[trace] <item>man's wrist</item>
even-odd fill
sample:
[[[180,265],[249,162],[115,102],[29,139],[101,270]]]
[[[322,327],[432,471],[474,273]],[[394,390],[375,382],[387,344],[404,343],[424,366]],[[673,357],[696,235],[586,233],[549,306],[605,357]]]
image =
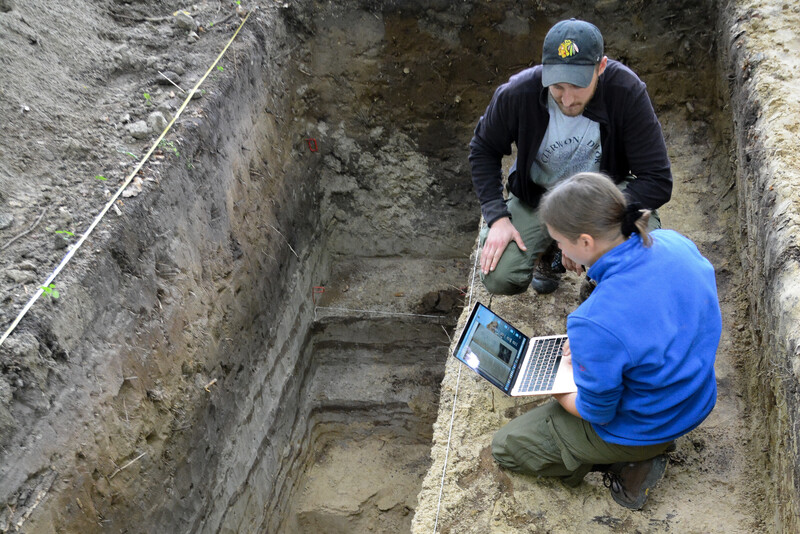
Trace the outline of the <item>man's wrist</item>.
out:
[[[510,214],[505,214],[507,215],[501,215],[490,221],[492,222],[487,222],[487,224],[490,228],[497,222],[503,219],[507,219],[511,222],[511,218]]]

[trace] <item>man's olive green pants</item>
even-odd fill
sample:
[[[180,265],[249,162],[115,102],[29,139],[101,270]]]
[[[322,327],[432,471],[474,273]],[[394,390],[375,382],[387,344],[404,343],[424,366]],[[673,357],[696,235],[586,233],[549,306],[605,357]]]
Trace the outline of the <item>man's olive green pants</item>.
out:
[[[626,446],[606,442],[599,437],[590,423],[569,413],[556,400],[551,400],[510,421],[495,434],[492,445],[493,458],[503,467],[516,472],[540,476],[559,477],[569,486],[577,486],[594,465],[647,460],[663,453],[670,443],[645,446]]]

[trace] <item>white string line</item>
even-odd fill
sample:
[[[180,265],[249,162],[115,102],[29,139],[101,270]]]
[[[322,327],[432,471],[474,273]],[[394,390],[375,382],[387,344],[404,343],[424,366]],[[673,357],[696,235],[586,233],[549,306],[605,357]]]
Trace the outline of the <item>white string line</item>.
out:
[[[454,421],[458,393],[462,366],[458,364],[458,370],[456,384],[453,399],[452,409],[446,445],[444,462],[442,470],[442,474],[434,524],[433,534],[436,534],[443,495],[443,490],[445,482],[445,478]],[[472,309],[472,299],[476,273],[477,261],[480,251],[476,251],[471,280],[467,309]],[[482,222],[479,232],[482,228],[483,224]]]
[[[337,307],[316,306],[315,309],[325,309],[341,311],[357,312],[375,314],[380,315],[403,316],[425,317],[430,318],[438,318],[440,319],[444,316],[438,315],[431,315],[396,312],[391,312],[379,310],[366,310]]]
[[[216,66],[240,31],[254,9],[249,12],[221,52],[203,76],[189,93],[183,103],[165,129],[155,141],[151,147],[120,187],[107,203],[78,241],[74,244],[55,269],[21,311],[0,339],[0,346],[14,330],[19,323],[36,301],[44,292],[44,288],[49,286],[78,250],[133,179],[147,161],[191,100],[197,90]]]

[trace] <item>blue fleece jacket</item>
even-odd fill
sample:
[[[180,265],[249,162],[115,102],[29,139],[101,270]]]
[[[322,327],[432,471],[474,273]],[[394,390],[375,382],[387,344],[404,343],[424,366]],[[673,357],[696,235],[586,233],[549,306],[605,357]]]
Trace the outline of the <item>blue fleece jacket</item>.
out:
[[[651,248],[644,247],[638,233],[605,254],[588,270],[588,275],[599,283],[592,295],[567,318],[567,329],[573,361],[574,376],[578,389],[576,405],[581,417],[590,422],[601,438],[608,442],[626,445],[647,445],[667,442],[685,434],[700,424],[711,411],[716,401],[714,363],[721,332],[721,317],[713,267],[690,240],[671,230],[656,230],[650,233],[654,242]]]

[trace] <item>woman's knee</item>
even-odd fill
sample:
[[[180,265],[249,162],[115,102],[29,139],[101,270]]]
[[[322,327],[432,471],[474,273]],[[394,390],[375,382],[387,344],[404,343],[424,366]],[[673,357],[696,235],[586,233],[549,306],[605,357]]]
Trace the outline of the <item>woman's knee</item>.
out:
[[[519,465],[511,453],[507,446],[507,433],[500,429],[493,437],[491,448],[493,458],[503,468],[511,470],[515,470],[519,469]]]

